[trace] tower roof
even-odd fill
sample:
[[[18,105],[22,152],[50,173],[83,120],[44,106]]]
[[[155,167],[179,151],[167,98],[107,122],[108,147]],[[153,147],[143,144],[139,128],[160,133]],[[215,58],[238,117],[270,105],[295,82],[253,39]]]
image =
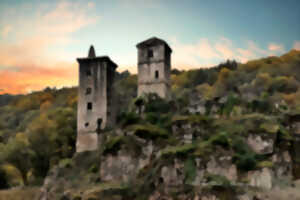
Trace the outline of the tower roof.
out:
[[[108,56],[101,56],[96,57],[95,50],[93,46],[94,45],[91,45],[89,50],[88,57],[84,58],[77,58],[77,60],[79,63],[90,62],[108,62],[114,69],[118,67],[118,65],[111,60]]]
[[[151,37],[153,38],[150,38],[144,41],[137,44],[136,47],[139,48],[146,48],[151,46],[155,46],[161,44],[165,45],[166,48],[171,52],[172,52],[172,50],[168,44],[163,40],[156,37]]]
[[[89,50],[88,57],[91,58],[95,58],[96,57],[95,50],[93,46],[94,45],[91,45]]]

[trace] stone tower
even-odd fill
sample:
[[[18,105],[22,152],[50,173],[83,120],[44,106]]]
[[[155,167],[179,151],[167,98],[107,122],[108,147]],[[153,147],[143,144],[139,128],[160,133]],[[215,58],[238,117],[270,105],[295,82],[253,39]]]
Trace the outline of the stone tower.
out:
[[[78,96],[77,131],[76,151],[79,152],[92,150],[96,150],[98,145],[98,139],[97,132],[106,127],[111,126],[115,123],[116,113],[115,113],[113,88],[114,76],[117,65],[106,56],[96,57],[95,51],[93,46],[91,46],[87,58],[77,58],[79,65],[79,79]]]
[[[170,98],[170,84],[171,62],[171,55],[172,51],[168,44],[165,41],[155,37],[154,37],[140,43],[136,46],[138,50],[138,97],[146,93],[157,93],[160,97],[168,99]]]

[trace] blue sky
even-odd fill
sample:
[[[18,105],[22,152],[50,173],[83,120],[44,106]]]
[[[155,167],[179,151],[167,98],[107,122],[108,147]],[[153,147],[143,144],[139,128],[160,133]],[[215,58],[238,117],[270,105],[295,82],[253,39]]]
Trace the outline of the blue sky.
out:
[[[172,68],[186,69],[213,66],[227,59],[235,59],[241,62],[246,62],[252,59],[274,55],[280,55],[294,48],[300,50],[300,0],[253,0],[249,1],[243,0],[113,0],[106,1],[86,0],[54,0],[48,1],[26,0],[1,0],[0,5],[0,74],[11,80],[11,76],[31,80],[19,83],[18,88],[25,88],[21,92],[37,89],[45,85],[56,86],[77,84],[77,68],[76,57],[86,57],[90,43],[94,45],[97,55],[109,55],[119,66],[119,72],[128,69],[135,74],[137,58],[136,44],[154,35],[167,41],[173,50],[172,61]],[[14,91],[0,82],[0,89],[7,91]],[[35,80],[30,74],[38,73],[42,80]]]

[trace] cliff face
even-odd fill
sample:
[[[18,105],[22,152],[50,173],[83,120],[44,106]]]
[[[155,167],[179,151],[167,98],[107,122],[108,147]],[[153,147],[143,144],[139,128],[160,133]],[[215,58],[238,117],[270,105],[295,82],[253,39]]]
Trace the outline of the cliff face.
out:
[[[100,136],[101,143],[98,151],[78,153],[73,158],[60,163],[60,165],[51,170],[37,199],[41,200],[56,199],[84,200],[101,199],[171,199],[228,200],[236,199],[243,200],[266,199],[287,199],[283,194],[290,195],[288,199],[299,199],[299,185],[296,180],[299,176],[299,162],[297,158],[296,148],[300,145],[296,139],[295,122],[289,121],[290,117],[282,118],[272,117],[261,114],[247,114],[238,116],[222,117],[218,116],[212,117],[201,115],[189,115],[173,116],[165,127],[146,123],[136,123],[103,132]]]

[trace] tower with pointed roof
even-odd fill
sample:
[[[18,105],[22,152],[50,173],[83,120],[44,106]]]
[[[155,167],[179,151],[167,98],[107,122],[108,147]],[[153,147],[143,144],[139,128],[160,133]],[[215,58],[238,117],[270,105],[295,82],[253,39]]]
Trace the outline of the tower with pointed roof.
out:
[[[96,150],[98,146],[98,134],[101,129],[114,125],[116,116],[115,112],[113,88],[114,77],[117,66],[108,56],[97,57],[93,46],[91,46],[87,58],[77,58],[79,65],[79,79],[78,94],[77,133],[76,152],[79,152],[92,150]]]
[[[154,37],[135,45],[137,46],[138,52],[138,96],[149,93],[154,93],[158,94],[162,98],[170,99],[170,85],[171,63],[171,56],[172,50],[169,46],[164,40]]]

